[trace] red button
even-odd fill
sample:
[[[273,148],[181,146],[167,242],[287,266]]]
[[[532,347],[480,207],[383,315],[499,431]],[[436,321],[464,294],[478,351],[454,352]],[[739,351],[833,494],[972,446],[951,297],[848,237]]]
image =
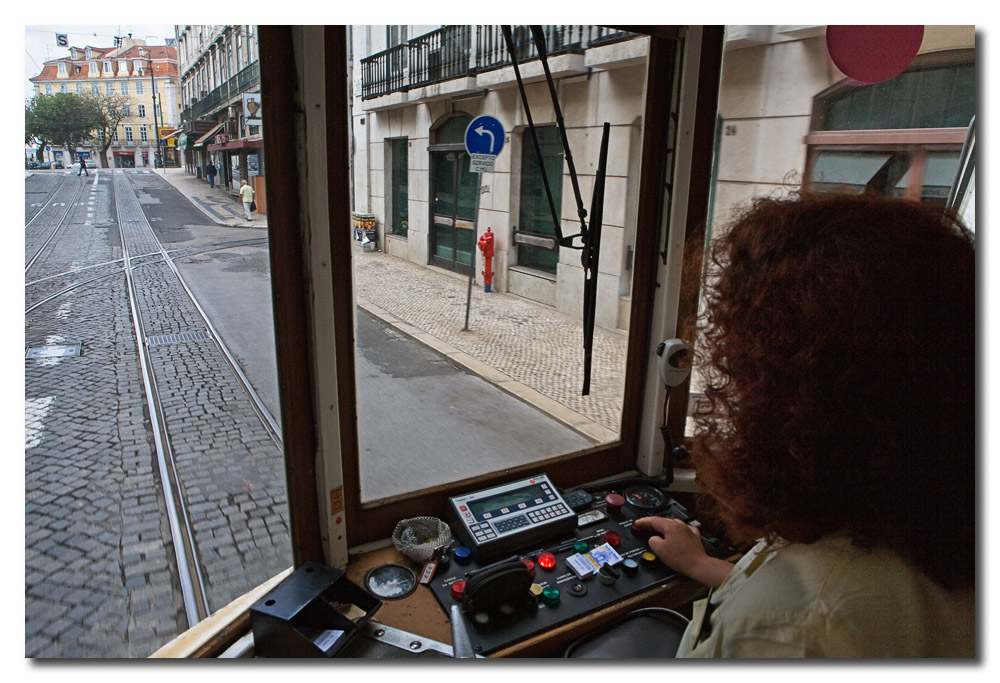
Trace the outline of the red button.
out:
[[[524,565],[528,568],[529,574],[532,578],[535,574],[535,563],[531,560],[526,558],[521,560]]]
[[[608,531],[605,535],[605,542],[613,548],[619,547],[621,542],[621,538],[619,533],[614,531]]]
[[[612,512],[616,512],[619,511],[626,501],[620,494],[612,493],[605,496],[605,501],[607,505],[607,509]]]
[[[543,552],[538,557],[538,565],[547,570],[550,570],[554,568],[556,564],[556,558],[551,552]]]
[[[462,580],[456,580],[452,585],[450,591],[452,598],[458,601],[463,600],[466,586],[466,581]]]

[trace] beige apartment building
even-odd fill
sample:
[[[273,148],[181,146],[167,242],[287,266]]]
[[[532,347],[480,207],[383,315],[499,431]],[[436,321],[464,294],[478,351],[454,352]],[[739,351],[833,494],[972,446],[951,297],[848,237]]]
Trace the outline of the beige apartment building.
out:
[[[113,134],[103,167],[152,167],[160,158],[165,165],[178,165],[175,147],[179,118],[177,50],[173,45],[149,46],[145,40],[128,36],[120,38],[120,45],[113,47],[70,47],[68,57],[45,62],[41,73],[31,79],[36,94],[73,93],[80,95],[119,95],[127,99],[127,114]],[[75,161],[68,158],[69,152],[57,146],[50,146],[45,159],[70,165]],[[96,143],[79,148],[89,153],[91,159],[96,161],[103,146]]]
[[[579,318],[582,310],[583,280],[579,251],[554,245],[552,221],[514,73],[498,26],[351,26],[353,69],[352,141],[354,212],[375,217],[378,248],[392,256],[463,278],[472,270],[482,284],[483,260],[475,244],[488,226],[495,236],[493,291],[512,293]],[[954,179],[967,129],[975,110],[975,27],[926,27],[920,53],[904,74],[886,83],[857,87],[833,65],[826,50],[824,25],[804,26],[728,26],[719,104],[711,227],[716,230],[735,208],[755,196],[804,188],[818,192],[868,189],[942,204]],[[611,123],[596,323],[607,329],[627,331],[633,254],[651,246],[635,244],[634,199],[638,189],[638,162],[645,98],[646,38],[598,26],[544,26],[549,60],[585,207],[589,210],[602,124]],[[579,231],[577,204],[547,85],[525,27],[514,27],[514,37],[545,167],[565,235]],[[463,139],[470,121],[481,115],[495,116],[503,126],[506,141],[492,172],[471,173]]]
[[[178,143],[183,165],[188,172],[203,178],[206,166],[211,162],[218,171],[217,183],[234,193],[238,192],[241,180],[245,180],[255,188],[258,206],[266,212],[265,189],[265,156],[263,148],[263,122],[260,107],[260,66],[258,56],[256,27],[252,25],[175,25],[175,32],[179,56],[182,130]]]
[[[887,195],[943,205],[957,173],[960,153],[976,108],[975,26],[926,26],[918,54],[904,73],[890,80],[867,86],[850,82],[831,61],[825,43],[826,26],[728,26],[720,96],[713,228],[728,220],[732,210],[754,197],[803,188],[818,191],[873,189]]]

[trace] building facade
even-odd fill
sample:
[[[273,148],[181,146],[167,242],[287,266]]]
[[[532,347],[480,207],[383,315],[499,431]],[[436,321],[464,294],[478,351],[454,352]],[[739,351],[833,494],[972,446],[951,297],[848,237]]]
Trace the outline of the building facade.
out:
[[[265,172],[260,93],[260,81],[256,27],[247,25],[179,25],[175,27],[180,66],[181,132],[178,144],[185,168],[191,173],[203,178],[205,169],[211,161],[218,170],[217,182],[237,193],[241,180],[247,180],[257,191],[257,202],[263,212]]]
[[[815,192],[840,191],[856,192],[869,191],[943,206],[959,169],[959,160],[976,107],[975,26],[925,26],[920,50],[903,74],[881,83],[863,85],[850,81],[832,63],[825,43],[826,26],[816,25],[762,26],[728,26],[720,91],[713,229],[721,229],[735,210],[755,197],[803,188]]]
[[[500,26],[352,26],[353,74],[353,181],[356,212],[374,214],[379,244],[385,253],[458,275],[483,271],[483,259],[475,244],[488,227],[494,236],[492,291],[509,292],[580,317],[584,279],[579,250],[557,246],[551,211],[541,178],[544,169],[565,236],[580,232],[576,195],[568,173],[565,152],[541,63],[525,27],[514,27],[513,37],[541,152],[540,165]],[[598,326],[627,330],[635,224],[633,210],[638,189],[638,151],[644,107],[646,39],[626,32],[597,27],[560,25],[544,27],[549,66],[556,84],[570,152],[575,157],[583,205],[589,210],[603,123],[611,124],[596,317]],[[494,172],[472,173],[463,140],[469,123],[479,115],[491,115],[503,125],[505,146],[495,161]]]
[[[424,266],[480,277],[484,263],[474,244],[488,226],[495,236],[492,290],[512,293],[580,318],[583,293],[579,251],[553,246],[552,219],[510,60],[497,26],[351,26],[353,77],[352,131],[354,211],[373,215],[382,251]],[[952,183],[975,104],[975,27],[926,27],[920,53],[903,75],[884,83],[859,88],[834,67],[826,49],[824,25],[805,26],[728,26],[719,104],[718,136],[712,204],[713,225],[722,225],[738,207],[758,195],[802,189],[814,191],[868,191],[942,204]],[[596,323],[607,329],[627,330],[633,253],[645,246],[634,244],[634,206],[645,95],[646,38],[611,29],[581,26],[545,26],[547,50],[584,199],[589,209],[601,124],[611,124]],[[554,179],[552,194],[566,235],[576,232],[577,204],[547,87],[525,26],[512,28],[547,176]],[[469,121],[487,113],[503,124],[506,144],[491,173],[470,173],[463,142]]]
[[[125,97],[125,117],[113,132],[111,142],[101,164],[105,167],[142,167],[156,164],[177,165],[175,146],[179,120],[178,75],[177,49],[174,45],[150,46],[143,40],[128,36],[120,39],[120,45],[113,47],[70,47],[68,57],[45,62],[41,74],[30,79],[36,94],[73,93],[79,95],[105,95]],[[46,160],[70,165],[69,151],[52,145],[46,152]],[[95,140],[79,149],[96,161],[101,155],[103,141]]]

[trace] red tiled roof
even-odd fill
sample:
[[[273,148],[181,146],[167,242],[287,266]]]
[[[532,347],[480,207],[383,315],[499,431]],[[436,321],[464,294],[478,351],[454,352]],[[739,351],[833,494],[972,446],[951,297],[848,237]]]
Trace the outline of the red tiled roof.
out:
[[[83,58],[74,60],[69,57],[45,62],[39,75],[29,78],[30,82],[52,81],[63,82],[94,79],[96,76],[89,73],[89,65],[90,61],[127,60],[153,58],[152,68],[155,76],[168,77],[179,75],[176,47],[170,46],[135,46],[110,58],[108,54],[114,52],[115,48],[100,48],[87,46],[100,53],[91,58]],[[58,63],[67,63],[67,76],[59,77],[58,70]],[[143,49],[143,57],[139,56],[139,47]],[[83,48],[84,55],[87,48]]]

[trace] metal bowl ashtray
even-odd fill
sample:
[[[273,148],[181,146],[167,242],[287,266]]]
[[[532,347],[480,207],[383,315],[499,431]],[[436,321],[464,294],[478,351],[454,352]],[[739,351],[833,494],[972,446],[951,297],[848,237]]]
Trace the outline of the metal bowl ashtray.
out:
[[[416,517],[400,521],[396,526],[392,535],[393,543],[397,550],[415,562],[424,562],[431,559],[437,549],[449,545],[452,539],[452,535],[450,529],[446,523],[436,517]]]

